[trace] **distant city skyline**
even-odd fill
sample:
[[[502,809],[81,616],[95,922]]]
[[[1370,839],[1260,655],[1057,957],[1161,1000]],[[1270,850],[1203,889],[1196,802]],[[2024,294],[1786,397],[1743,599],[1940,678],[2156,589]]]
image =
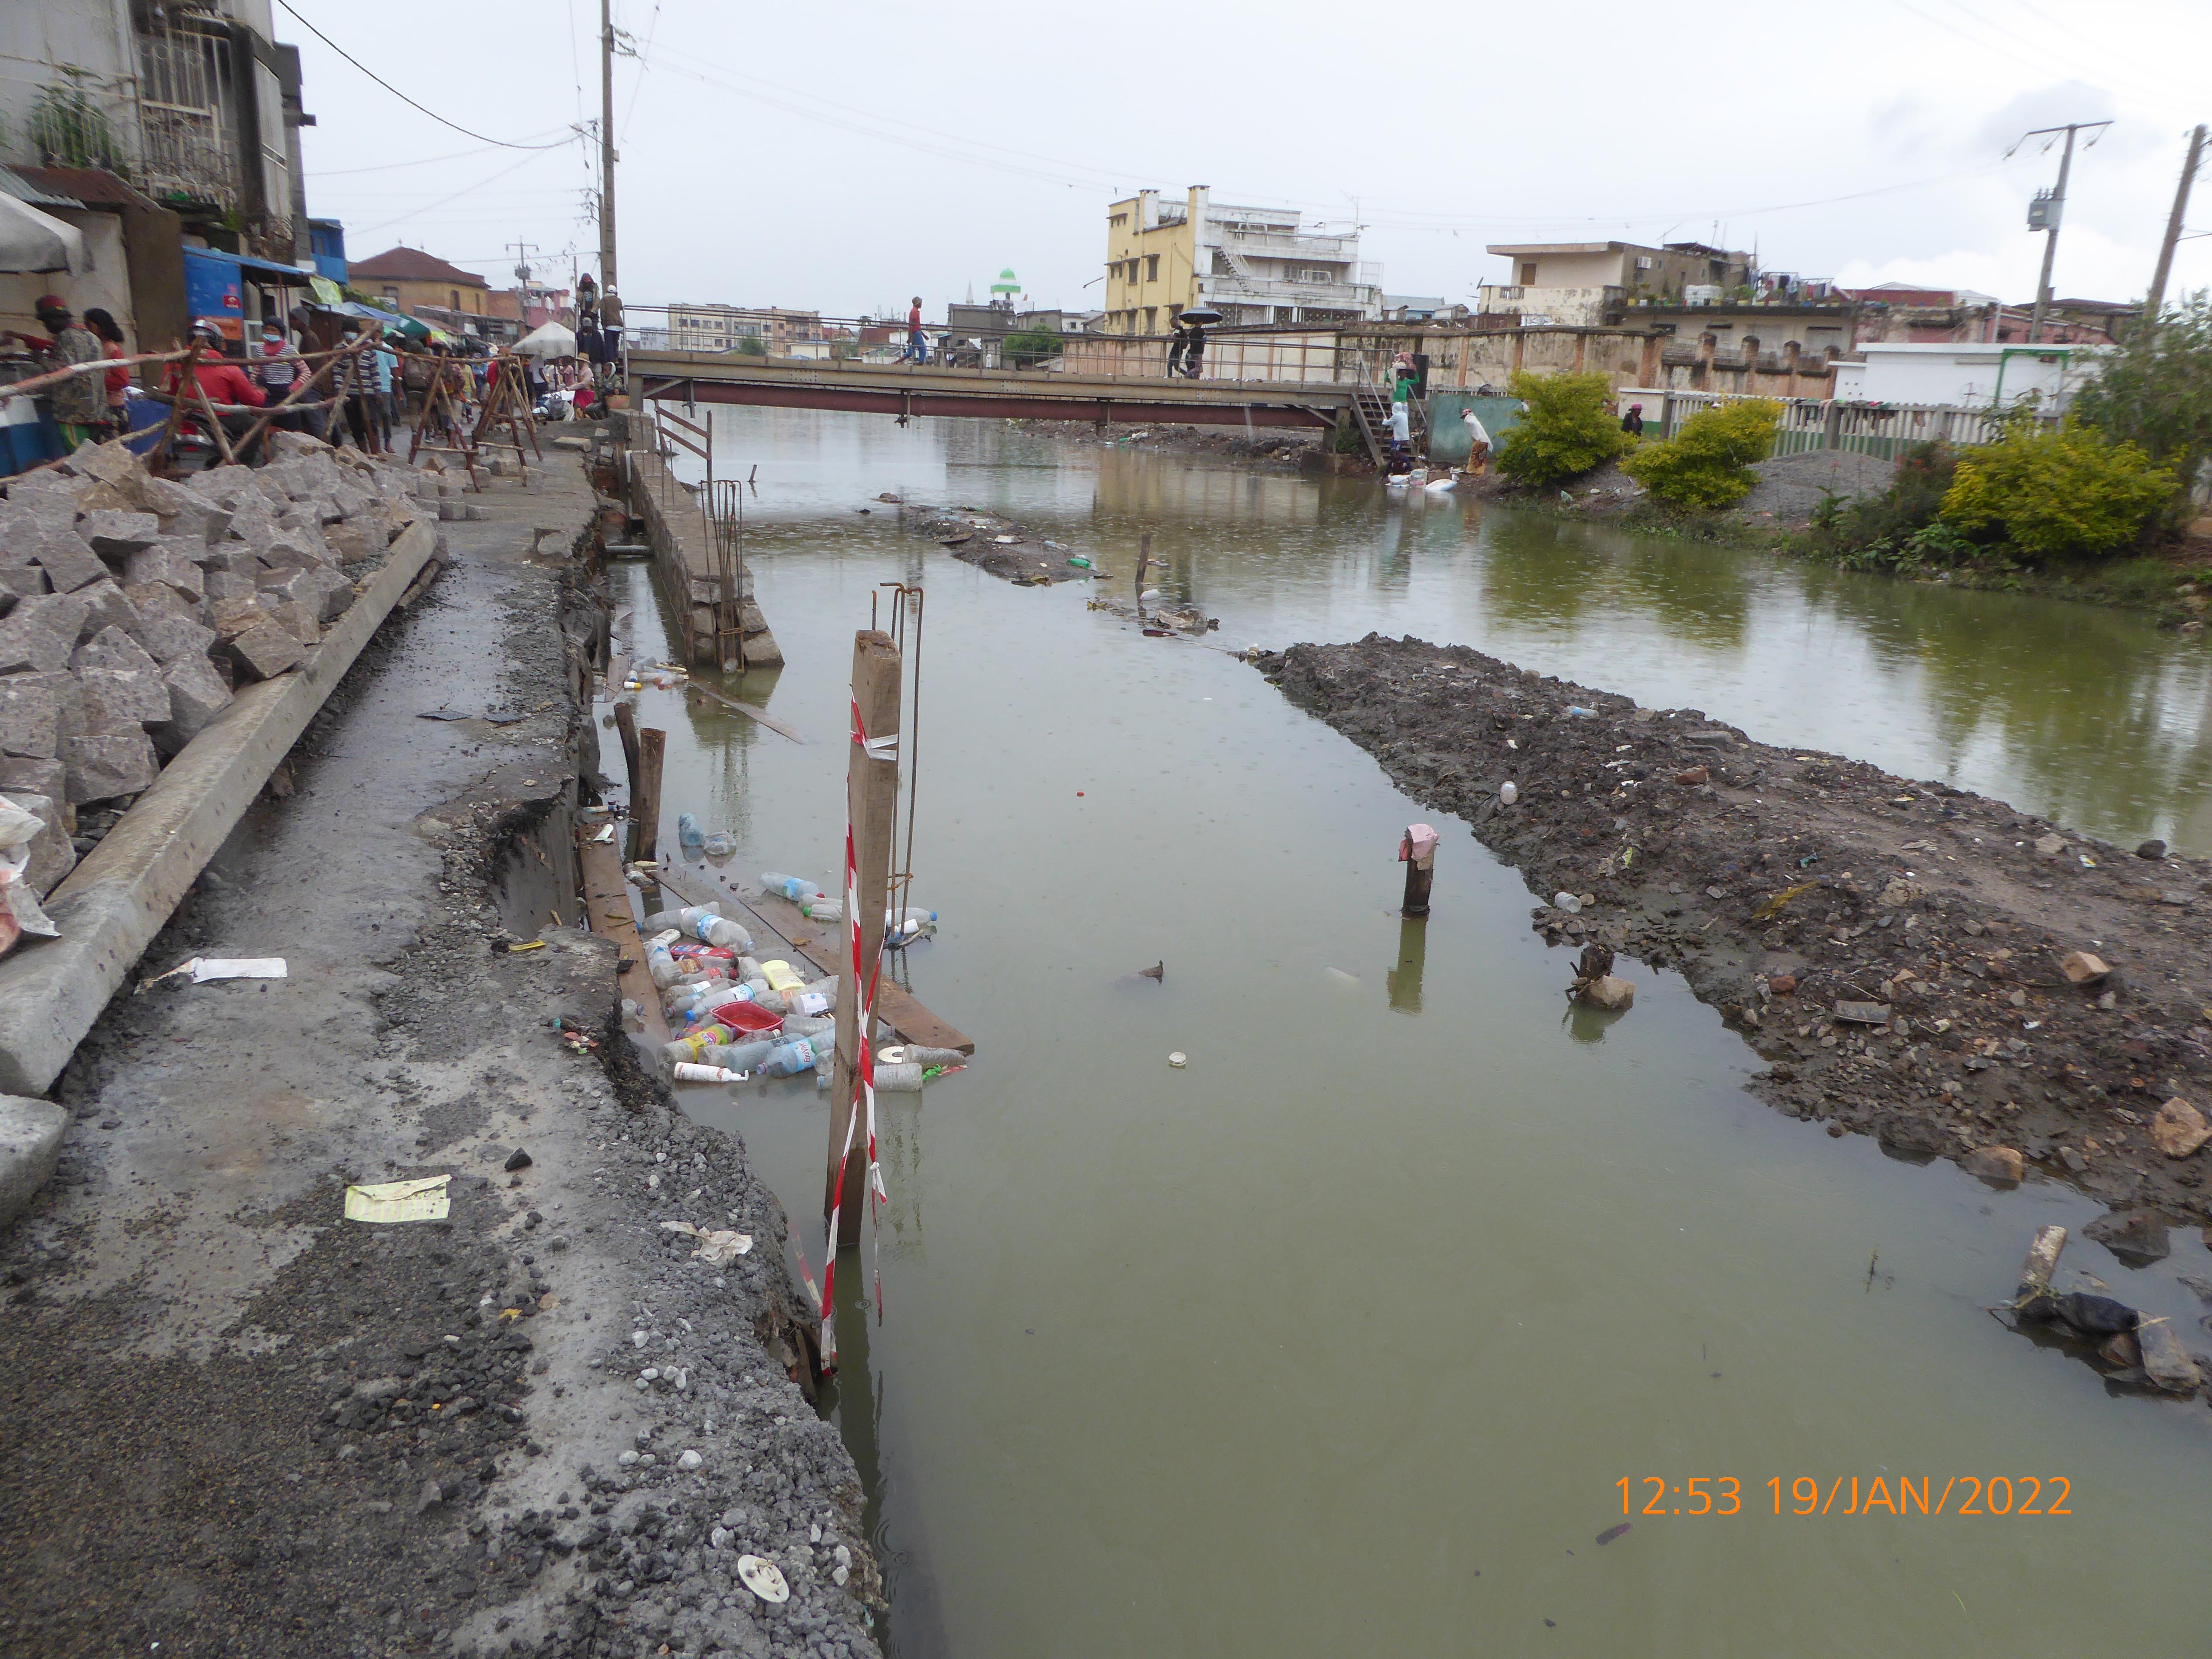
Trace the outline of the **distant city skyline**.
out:
[[[1390,292],[1462,298],[1507,275],[1488,241],[1697,239],[1758,250],[1764,265],[1857,287],[1888,280],[2031,298],[2044,241],[2024,226],[2028,199],[2057,173],[2039,141],[2001,159],[2027,128],[2112,118],[2109,133],[2077,155],[2054,283],[2060,294],[2124,301],[2145,290],[2191,125],[2206,115],[2200,65],[2212,49],[2212,13],[2163,0],[2115,0],[2089,40],[2024,10],[1999,28],[1963,7],[1940,18],[1905,0],[1881,0],[1850,21],[1742,6],[1707,9],[1695,31],[1653,29],[1648,9],[1596,0],[1568,39],[1535,13],[1486,19],[1482,37],[1346,84],[1329,50],[1345,20],[1309,0],[1217,7],[1202,15],[1146,0],[1115,20],[1130,39],[1161,41],[1155,76],[1097,76],[1082,69],[1095,33],[1088,20],[1037,17],[1009,32],[1000,13],[957,0],[927,19],[867,0],[843,13],[836,44],[804,12],[732,14],[700,0],[622,0],[616,20],[640,55],[617,59],[618,286],[635,304],[686,297],[866,314],[921,292],[933,311],[1016,270],[1032,305],[1098,308],[1105,204],[1139,189],[1211,185],[1218,199],[1294,207],[1338,227],[1357,226]],[[301,12],[407,95],[472,133],[546,151],[479,144],[399,100],[279,11],[276,33],[301,47],[312,127],[303,132],[310,211],[345,221],[349,247],[371,253],[402,240],[503,282],[524,240],[540,279],[596,267],[596,144],[559,143],[564,128],[599,114],[597,15],[588,3],[544,10],[551,26],[519,33],[511,16],[392,0],[372,31],[326,0],[300,0]],[[2212,236],[2183,242],[2169,294],[2212,283]],[[859,71],[828,83],[813,71],[830,51]],[[2201,186],[2191,222],[2212,228],[2212,188]]]

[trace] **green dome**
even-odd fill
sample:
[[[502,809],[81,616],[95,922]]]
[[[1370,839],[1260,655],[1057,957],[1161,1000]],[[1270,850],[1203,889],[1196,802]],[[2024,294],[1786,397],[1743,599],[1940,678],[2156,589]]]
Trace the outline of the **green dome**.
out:
[[[1021,292],[1021,286],[1012,269],[1006,268],[1000,273],[1000,280],[992,285],[990,291],[994,294],[1017,294]]]

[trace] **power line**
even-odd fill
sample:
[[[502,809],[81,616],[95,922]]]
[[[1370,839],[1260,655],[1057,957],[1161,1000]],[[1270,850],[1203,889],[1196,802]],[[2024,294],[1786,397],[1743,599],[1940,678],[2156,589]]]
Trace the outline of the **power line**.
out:
[[[492,147],[516,149],[544,150],[559,148],[572,140],[565,139],[544,145],[520,144],[490,137],[460,126],[425,106],[380,76],[333,41],[287,0],[276,2],[326,46],[376,83],[422,113],[451,129]]]
[[[324,179],[385,172],[444,162],[483,154],[489,149],[500,146],[486,145],[438,156],[343,169],[327,169],[311,167],[308,170],[313,178]],[[570,131],[566,126],[553,131]]]
[[[365,235],[406,222],[475,192],[526,165],[536,157],[526,155],[500,172],[455,191],[445,198],[422,204],[414,210],[374,225],[362,228],[358,234]]]

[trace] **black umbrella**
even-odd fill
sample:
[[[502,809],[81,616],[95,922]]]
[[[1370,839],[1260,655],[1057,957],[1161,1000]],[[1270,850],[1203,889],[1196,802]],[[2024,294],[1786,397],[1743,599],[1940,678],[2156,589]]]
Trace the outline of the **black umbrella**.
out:
[[[1179,320],[1188,325],[1214,325],[1224,321],[1224,314],[1217,309],[1208,307],[1188,307],[1179,313]]]

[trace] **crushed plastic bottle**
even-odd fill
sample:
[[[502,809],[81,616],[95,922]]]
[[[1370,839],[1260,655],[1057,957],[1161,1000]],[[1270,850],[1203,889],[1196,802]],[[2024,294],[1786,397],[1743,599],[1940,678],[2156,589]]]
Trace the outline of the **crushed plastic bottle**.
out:
[[[733,857],[737,849],[733,838],[725,832],[716,832],[706,837],[702,848],[704,857],[712,860],[726,860]]]
[[[771,893],[796,903],[800,903],[823,891],[818,884],[803,878],[768,872],[760,878],[763,885]]]

